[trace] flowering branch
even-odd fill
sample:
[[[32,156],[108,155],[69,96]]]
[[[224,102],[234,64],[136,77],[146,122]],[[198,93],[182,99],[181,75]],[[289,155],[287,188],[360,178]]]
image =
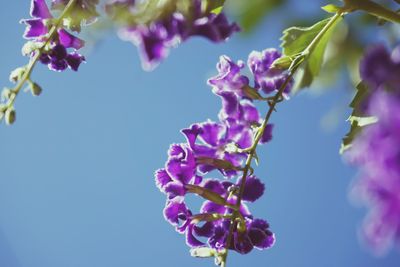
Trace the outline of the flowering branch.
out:
[[[151,70],[155,67],[168,55],[169,49],[194,36],[201,36],[215,43],[223,42],[240,29],[236,23],[230,23],[222,11],[224,0],[169,0],[165,1],[159,0],[144,1],[124,0],[109,0],[104,6],[107,14],[118,27],[121,38],[132,42],[138,47],[142,60],[143,69]],[[46,0],[31,0],[31,9],[30,14],[32,18],[21,20],[27,27],[23,38],[29,39],[22,49],[23,54],[31,57],[28,64],[15,70],[11,73],[10,80],[18,84],[12,89],[7,88],[3,90],[0,106],[0,120],[4,117],[7,124],[12,124],[16,118],[14,103],[17,96],[24,85],[28,83],[32,94],[36,96],[40,94],[42,90],[38,84],[31,81],[30,76],[36,63],[40,61],[54,71],[63,71],[68,68],[77,71],[81,63],[86,61],[84,57],[76,52],[84,46],[84,41],[72,35],[67,31],[80,32],[82,25],[87,25],[95,22],[100,15],[96,9],[100,2],[99,0],[51,0],[50,8],[46,5]],[[52,17],[51,10],[61,11],[61,15],[57,19]]]
[[[274,111],[277,104],[282,101],[284,92],[286,88],[299,68],[301,63],[294,65],[289,70],[289,74],[286,78],[284,82],[280,87],[278,91],[270,101],[268,101],[269,109],[262,124],[259,128],[255,136],[254,142],[248,151],[248,154],[245,165],[243,169],[243,173],[240,185],[239,192],[236,202],[235,206],[236,206],[232,214],[231,222],[229,230],[229,234],[226,243],[226,247],[229,247],[232,239],[234,230],[241,215],[240,214],[239,209],[241,205],[242,197],[244,192],[249,170],[251,169],[251,164],[256,154],[257,147],[260,141],[269,122],[271,116]],[[302,63],[308,59],[306,57],[312,52],[318,43],[327,31],[335,24],[336,20],[342,16],[341,11],[335,14],[325,26],[317,35],[300,55],[302,58]],[[221,266],[224,267],[226,266],[227,256],[227,249],[222,256]]]
[[[11,79],[15,80],[17,83],[15,87],[11,89],[5,89],[2,94],[2,98],[7,100],[5,104],[0,105],[0,121],[4,116],[7,124],[12,124],[16,118],[16,114],[15,110],[13,106],[17,96],[21,90],[23,86],[28,82],[34,95],[40,95],[41,89],[39,85],[31,81],[30,77],[33,70],[37,62],[39,61],[45,50],[48,46],[54,39],[57,36],[58,30],[63,24],[63,20],[72,10],[77,1],[78,0],[70,0],[58,18],[55,20],[53,25],[50,29],[46,37],[46,41],[39,47],[31,52],[35,54],[30,59],[29,63],[24,67],[18,68],[14,74],[11,74]]]
[[[234,230],[239,219],[241,215],[239,211],[241,204],[244,191],[249,171],[252,169],[251,164],[256,154],[256,150],[259,143],[261,139],[268,124],[270,118],[273,112],[277,103],[281,102],[283,93],[285,89],[293,77],[296,71],[297,66],[287,77],[279,90],[272,99],[272,100],[268,102],[270,107],[262,124],[256,134],[255,139],[252,146],[248,149],[248,154],[244,168],[239,190],[239,192],[235,206],[236,207],[233,212],[231,218],[231,222],[227,239],[226,243],[226,247],[228,247],[232,240]],[[221,267],[225,267],[226,265],[228,250],[226,250],[222,255]]]

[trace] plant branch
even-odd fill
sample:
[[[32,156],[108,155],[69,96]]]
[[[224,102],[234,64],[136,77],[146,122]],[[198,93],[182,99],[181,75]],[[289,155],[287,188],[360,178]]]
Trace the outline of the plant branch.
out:
[[[264,120],[262,124],[259,128],[252,145],[248,150],[248,155],[245,164],[239,190],[239,193],[235,204],[236,208],[232,213],[231,223],[225,246],[226,248],[224,254],[220,256],[222,257],[221,266],[226,267],[227,257],[229,248],[233,237],[233,233],[237,222],[236,220],[241,217],[240,210],[241,203],[245,187],[246,181],[249,171],[251,168],[251,164],[256,154],[257,147],[266,128],[270,119],[272,114],[275,110],[276,105],[280,102],[283,96],[283,93],[289,83],[301,65],[302,64],[297,64],[289,69],[289,73],[283,84],[281,86],[276,94],[272,98],[269,102],[269,108]],[[338,18],[342,16],[342,12],[339,12],[332,16],[330,20],[325,26],[310,43],[304,50],[300,55],[308,57],[323,36],[330,28],[335,22]],[[303,63],[308,59],[304,58]]]
[[[16,98],[19,93],[26,82],[30,81],[30,76],[35,66],[47,45],[51,42],[56,35],[57,31],[62,24],[64,17],[71,11],[77,0],[70,0],[54,24],[51,28],[48,34],[47,39],[40,48],[36,49],[35,54],[30,60],[22,76],[18,81],[15,87],[10,90],[11,94],[4,108],[6,110],[13,107]]]
[[[362,10],[373,15],[384,19],[391,22],[400,23],[400,14],[374,2],[370,0],[344,0],[345,4],[344,9],[346,9],[350,11],[358,10]]]

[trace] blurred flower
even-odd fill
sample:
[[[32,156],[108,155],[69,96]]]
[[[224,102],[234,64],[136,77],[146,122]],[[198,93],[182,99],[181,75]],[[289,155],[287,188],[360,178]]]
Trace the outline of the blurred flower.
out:
[[[121,24],[120,35],[122,39],[130,41],[139,48],[140,55],[142,60],[142,65],[145,70],[151,70],[158,65],[160,61],[167,57],[170,49],[175,46],[193,36],[201,36],[206,38],[213,42],[223,42],[235,32],[239,31],[239,27],[234,23],[229,23],[226,17],[223,13],[215,14],[207,10],[203,10],[201,0],[182,1],[181,5],[173,1],[165,1],[157,8],[148,1],[138,3],[134,1],[124,1],[119,0],[112,1],[106,6],[106,10],[112,19]]]
[[[378,254],[383,254],[389,250],[393,244],[400,242],[400,93],[400,56],[399,52],[400,46],[393,51],[392,55],[382,46],[376,46],[369,49],[361,62],[360,69],[362,78],[368,83],[370,91],[368,95],[361,104],[365,109],[366,114],[377,117],[378,121],[371,125],[366,126],[353,142],[352,146],[345,155],[347,160],[359,167],[359,176],[352,188],[352,196],[369,206],[369,214],[365,219],[361,232],[363,238],[372,249]]]

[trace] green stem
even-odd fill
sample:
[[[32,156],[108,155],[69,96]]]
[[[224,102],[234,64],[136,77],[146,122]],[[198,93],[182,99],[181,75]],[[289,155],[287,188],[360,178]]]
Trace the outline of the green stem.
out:
[[[350,10],[348,11],[358,10],[362,10],[367,12],[375,16],[380,17],[388,21],[394,22],[396,23],[400,23],[400,14],[376,3],[370,0],[345,0],[345,6],[344,8]]]
[[[321,30],[310,43],[304,50],[301,54],[305,56],[307,56],[312,53],[315,48],[318,44],[319,42],[325,34],[336,22],[342,15],[342,14],[340,11],[333,16],[331,18],[329,21]]]
[[[241,217],[240,210],[241,203],[245,187],[247,176],[251,167],[252,161],[256,154],[256,150],[259,143],[267,126],[272,114],[275,110],[276,105],[280,102],[283,96],[283,92],[301,65],[302,64],[297,64],[292,67],[289,71],[289,75],[281,86],[278,91],[272,98],[269,102],[269,109],[262,124],[259,128],[252,145],[248,150],[248,155],[245,164],[239,190],[239,193],[235,204],[236,208],[232,213],[231,223],[225,246],[226,250],[222,257],[221,266],[226,267],[227,258],[228,254],[228,250],[233,237],[234,229],[236,225],[236,219]],[[324,35],[336,21],[338,19],[342,16],[342,12],[339,12],[332,16],[330,20],[325,26],[310,43],[305,49],[302,54],[306,56],[304,62]]]
[[[70,0],[59,17],[49,31],[47,39],[45,43],[39,48],[37,50],[34,56],[30,60],[22,77],[19,79],[17,85],[10,91],[13,93],[8,101],[7,100],[6,108],[10,108],[14,105],[15,99],[25,83],[30,80],[30,76],[36,64],[43,52],[47,45],[52,41],[56,34],[58,29],[61,25],[63,19],[72,9],[77,0]]]

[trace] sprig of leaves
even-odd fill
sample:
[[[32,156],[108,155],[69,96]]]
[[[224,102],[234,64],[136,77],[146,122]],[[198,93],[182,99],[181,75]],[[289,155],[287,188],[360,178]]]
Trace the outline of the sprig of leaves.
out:
[[[320,72],[324,57],[325,52],[327,45],[331,38],[334,30],[342,18],[340,13],[336,13],[334,16],[320,21],[309,27],[291,27],[283,31],[282,41],[281,45],[283,52],[283,56],[274,63],[274,67],[292,70],[291,69],[301,64],[302,73],[300,78],[298,77],[297,89],[308,87],[311,85],[314,79]]]
[[[369,95],[369,89],[367,85],[362,81],[356,86],[356,93],[352,101],[349,106],[352,108],[352,112],[350,116],[347,120],[352,124],[349,131],[342,140],[340,151],[341,154],[351,147],[352,143],[355,138],[362,130],[364,126],[370,125],[378,121],[377,117],[373,116],[369,116],[364,113],[361,105]]]

